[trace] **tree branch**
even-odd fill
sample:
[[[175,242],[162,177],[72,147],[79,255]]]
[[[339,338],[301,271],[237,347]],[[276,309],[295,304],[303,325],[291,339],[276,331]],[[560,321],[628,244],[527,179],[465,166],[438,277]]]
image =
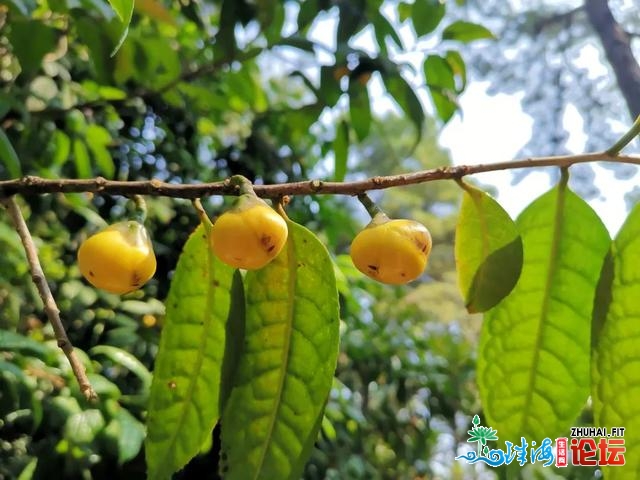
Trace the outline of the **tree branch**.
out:
[[[590,23],[600,38],[607,58],[613,69],[617,83],[625,99],[632,118],[640,116],[640,69],[640,65],[634,56],[629,37],[621,26],[615,19],[608,4],[608,0],[585,0],[584,3]]]
[[[77,357],[60,318],[59,310],[50,289],[38,258],[37,251],[31,235],[17,203],[14,197],[10,197],[1,201],[6,207],[24,247],[31,273],[32,280],[36,286],[44,305],[45,312],[53,328],[58,345],[63,351],[69,362],[80,387],[81,391],[88,400],[94,400],[98,397],[87,377],[85,369],[78,357]]]
[[[398,175],[380,176],[349,182],[328,182],[316,180],[266,185],[254,185],[254,190],[259,197],[276,198],[287,195],[326,194],[357,195],[373,190],[424,183],[437,180],[458,179],[468,175],[494,171],[528,168],[547,167],[568,167],[574,164],[601,161],[640,165],[640,155],[616,155],[615,153],[598,152],[584,154],[530,158],[489,164],[449,166]],[[20,179],[0,181],[0,197],[8,197],[15,194],[32,195],[51,193],[67,193],[88,192],[104,195],[145,195],[192,199],[213,195],[238,195],[238,189],[227,180],[213,183],[189,184],[175,184],[162,182],[156,179],[141,181],[112,181],[99,177],[92,179],[48,179],[32,176],[27,176]]]

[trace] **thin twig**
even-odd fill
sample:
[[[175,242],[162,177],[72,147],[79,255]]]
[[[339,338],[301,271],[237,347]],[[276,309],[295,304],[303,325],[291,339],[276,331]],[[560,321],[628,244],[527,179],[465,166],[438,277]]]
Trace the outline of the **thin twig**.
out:
[[[284,195],[332,194],[358,195],[369,191],[449,179],[458,179],[468,175],[496,171],[516,169],[546,167],[568,167],[574,164],[595,162],[599,161],[640,165],[640,155],[615,155],[604,152],[582,154],[531,158],[487,164],[450,166],[396,175],[374,177],[362,180],[347,182],[328,182],[317,180],[265,185],[254,185],[254,191],[258,196],[275,199]],[[191,199],[214,195],[238,195],[237,188],[226,181],[196,184],[180,184],[166,183],[155,179],[142,181],[112,181],[99,177],[92,179],[49,179],[33,176],[28,176],[19,179],[0,181],[0,197],[16,194],[33,195],[52,193],[92,192],[94,194],[131,196],[136,194]]]
[[[63,326],[57,305],[50,289],[38,258],[37,251],[30,232],[14,196],[1,201],[6,207],[24,247],[31,273],[32,280],[36,286],[44,305],[45,312],[53,328],[58,345],[62,349],[68,360],[82,392],[88,400],[97,400],[97,395],[90,383],[83,365],[77,356]]]

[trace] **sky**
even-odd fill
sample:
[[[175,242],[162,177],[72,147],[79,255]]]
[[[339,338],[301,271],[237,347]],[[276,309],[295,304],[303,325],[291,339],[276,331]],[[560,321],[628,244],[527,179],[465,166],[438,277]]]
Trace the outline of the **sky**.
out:
[[[441,146],[449,150],[454,165],[469,165],[500,162],[516,159],[518,152],[528,141],[531,133],[532,119],[521,108],[522,94],[487,94],[489,82],[470,79],[465,91],[459,98],[460,110],[442,130],[439,139]],[[497,200],[514,218],[532,201],[551,187],[548,172],[532,172],[516,185],[512,184],[513,174],[511,170],[473,175],[476,180],[497,190]],[[588,201],[607,227],[613,237],[628,215],[624,195],[631,187],[615,178],[612,171],[600,167],[595,164],[596,185],[605,195]],[[415,52],[396,59],[411,63],[417,73],[414,77],[407,69],[405,78],[413,85],[427,110],[434,112],[426,91],[419,86],[424,85],[422,67],[426,49],[438,49],[437,35],[418,40],[410,27],[400,25],[395,8],[386,3],[381,10],[395,26],[407,50]],[[565,147],[572,153],[584,153],[586,136],[583,130],[583,122],[576,109],[567,108],[562,122],[570,135]],[[327,47],[327,51],[335,50],[335,38],[336,16],[330,13],[319,16],[309,34],[310,39]],[[381,115],[387,110],[398,111],[398,107],[386,93],[380,78],[374,75],[368,85],[373,110]],[[594,45],[587,44],[580,53],[581,60],[595,76],[608,73],[599,56],[599,49]],[[372,32],[366,29],[352,41],[352,45],[367,51],[372,55],[377,55],[377,46]],[[326,52],[318,51],[316,60],[324,64],[333,62],[332,56]],[[297,12],[287,12],[293,16]]]
[[[518,151],[528,142],[532,123],[531,118],[523,112],[520,103],[521,95],[511,95],[501,94],[492,96],[487,93],[488,82],[472,82],[460,99],[462,115],[457,114],[443,130],[440,137],[440,144],[449,150],[454,165],[500,162],[515,159]],[[512,184],[513,173],[509,171],[502,171],[473,175],[476,179],[483,183],[497,187],[497,199],[506,210],[515,218],[528,204],[551,187],[548,174],[541,172],[534,172],[516,185]],[[596,185],[607,195],[588,201],[603,221],[612,235],[616,233],[624,221],[627,213],[624,194],[629,188],[619,188],[623,182],[614,178],[613,172],[596,166]],[[573,153],[584,153],[585,134],[582,129],[582,121],[576,111],[569,110],[565,115],[564,122],[570,133],[566,148]]]

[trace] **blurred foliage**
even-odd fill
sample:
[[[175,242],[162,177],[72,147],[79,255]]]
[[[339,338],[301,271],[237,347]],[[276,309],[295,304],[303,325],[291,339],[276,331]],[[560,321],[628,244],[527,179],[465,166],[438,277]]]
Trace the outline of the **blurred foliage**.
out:
[[[120,20],[104,0],[9,0],[0,7],[0,179],[23,175],[131,180],[155,178],[171,182],[208,182],[241,173],[257,183],[359,177],[446,165],[449,158],[436,146],[436,122],[425,116],[426,91],[440,123],[450,120],[466,82],[466,66],[456,46],[492,35],[478,24],[448,21],[444,2],[347,1],[137,1],[126,40],[112,57],[123,29]],[[188,201],[149,198],[148,224],[158,258],[157,276],[143,290],[121,297],[94,290],[81,279],[74,259],[81,240],[101,226],[128,216],[128,199],[77,194],[29,197],[21,202],[70,337],[84,361],[102,401],[90,405],[82,398],[43,314],[41,302],[31,282],[21,246],[3,211],[0,216],[0,315],[0,478],[97,478],[142,478],[146,469],[141,449],[148,388],[164,314],[163,304],[179,253],[198,218]],[[451,460],[464,437],[469,419],[479,408],[473,378],[473,353],[479,322],[466,314],[455,285],[452,243],[459,192],[453,184],[434,183],[385,193],[380,201],[390,214],[411,217],[428,224],[436,244],[425,279],[409,288],[377,286],[357,272],[346,255],[350,240],[367,219],[354,201],[328,196],[294,198],[288,209],[291,218],[315,231],[335,255],[342,303],[342,350],[320,442],[304,474],[309,478],[416,478],[437,475],[447,479],[469,473]],[[215,431],[210,444],[176,478],[216,478],[218,440]],[[421,73],[404,63],[403,58],[412,48],[398,33],[401,28],[430,43]],[[381,97],[392,100],[393,112],[378,121],[374,102]],[[211,197],[204,205],[217,213],[228,201]]]

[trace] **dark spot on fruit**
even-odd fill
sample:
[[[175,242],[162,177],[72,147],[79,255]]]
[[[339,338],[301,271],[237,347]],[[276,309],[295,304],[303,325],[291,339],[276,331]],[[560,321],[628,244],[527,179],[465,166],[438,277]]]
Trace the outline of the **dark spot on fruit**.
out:
[[[406,274],[404,272],[401,272],[401,277],[404,277],[402,278],[406,277]]]
[[[373,271],[378,272],[379,268],[378,266],[374,265],[368,265],[368,268]]]
[[[275,249],[275,245],[272,241],[271,236],[267,235],[262,235],[261,239],[260,237],[260,242],[267,252],[270,253]]]
[[[218,287],[220,284],[218,280],[214,280],[213,279],[212,284],[214,287]]]
[[[299,268],[305,266],[305,264],[301,262],[300,261],[297,265]]]
[[[92,277],[96,276],[95,275],[93,271],[89,271],[89,275]]]
[[[132,276],[131,286],[137,287],[140,286],[141,282],[141,279],[138,273],[136,272],[134,272]]]
[[[168,382],[168,387],[173,390],[177,388],[177,385],[175,381],[172,380]]]

